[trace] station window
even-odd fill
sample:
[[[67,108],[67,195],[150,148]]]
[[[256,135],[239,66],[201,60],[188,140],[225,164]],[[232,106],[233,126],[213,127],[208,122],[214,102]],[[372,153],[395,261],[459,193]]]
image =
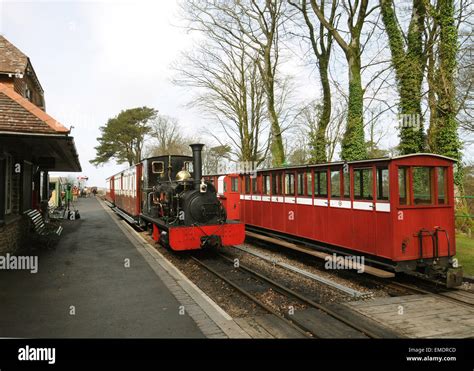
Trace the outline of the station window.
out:
[[[398,177],[399,199],[399,204],[402,205],[409,205],[409,201],[408,194],[409,196],[408,187],[408,173],[407,168],[403,167],[399,167],[401,168],[398,168]]]
[[[231,191],[234,192],[238,192],[238,178],[236,177],[232,177],[231,180]]]
[[[377,168],[377,200],[381,200],[388,201],[389,199],[389,173],[388,168]]]
[[[263,194],[265,195],[269,195],[270,193],[270,175],[263,175]]]
[[[428,167],[412,167],[413,187],[414,205],[429,205],[433,203],[433,197],[432,174],[432,168]]]
[[[160,161],[153,161],[152,164],[152,173],[157,174],[163,174],[164,172],[164,162]]]
[[[359,200],[373,200],[373,172],[372,168],[363,168],[361,169],[354,169],[353,173],[354,175],[354,199]]]
[[[327,180],[328,182],[327,176],[327,172],[328,171],[325,170],[321,171],[317,171],[313,174],[315,174],[315,181],[314,179],[315,185],[315,196],[318,197],[327,197],[328,194],[327,189]]]
[[[340,170],[331,170],[331,198],[339,198],[341,195],[341,174]]]
[[[286,173],[285,176],[285,195],[294,195],[295,193],[295,177],[294,173]]]
[[[438,200],[438,204],[447,204],[447,168],[445,167],[437,167],[437,182]]]
[[[311,172],[307,172],[306,175],[306,195],[311,197],[312,195],[313,190],[312,183],[312,174]]]
[[[304,179],[304,173],[298,173],[297,178],[297,194],[303,196],[301,195],[305,195],[304,188],[305,184]]]

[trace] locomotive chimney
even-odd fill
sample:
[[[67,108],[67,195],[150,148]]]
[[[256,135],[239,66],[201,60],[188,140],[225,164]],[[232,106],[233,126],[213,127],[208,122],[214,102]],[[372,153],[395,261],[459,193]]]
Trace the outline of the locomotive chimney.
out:
[[[202,149],[204,145],[205,144],[191,144],[190,147],[192,148],[193,154],[193,168],[194,188],[199,190],[199,186],[201,182],[202,174]]]

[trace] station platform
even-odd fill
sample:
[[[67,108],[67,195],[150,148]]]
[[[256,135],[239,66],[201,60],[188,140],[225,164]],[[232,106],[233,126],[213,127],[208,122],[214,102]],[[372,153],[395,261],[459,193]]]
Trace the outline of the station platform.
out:
[[[38,273],[22,270],[0,270],[0,337],[59,338],[179,338],[228,337],[216,323],[216,319],[209,315],[213,310],[221,324],[226,321],[225,315],[204,300],[199,294],[188,289],[164,268],[163,262],[141,249],[139,241],[126,230],[131,226],[122,226],[120,218],[104,206],[102,201],[92,197],[79,199],[76,205],[82,217],[75,221],[63,221],[64,232],[56,249],[23,251],[19,255],[38,255]],[[207,311],[203,310],[206,305],[212,309]]]

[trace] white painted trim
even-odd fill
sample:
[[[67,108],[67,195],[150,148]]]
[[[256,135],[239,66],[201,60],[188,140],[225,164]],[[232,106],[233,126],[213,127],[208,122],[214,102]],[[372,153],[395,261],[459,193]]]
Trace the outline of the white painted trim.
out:
[[[240,196],[240,200],[243,200],[244,199],[244,195],[240,194],[239,198]]]
[[[295,197],[285,197],[285,203],[291,204],[295,204]]]
[[[252,200],[255,201],[261,201],[261,196],[259,195],[252,195]]]
[[[377,202],[376,205],[376,211],[383,212],[390,212],[390,203],[383,203]]]
[[[269,202],[271,201],[271,197],[269,196],[262,196],[262,201]]]
[[[314,205],[317,206],[327,207],[328,205],[328,200],[324,199],[316,199],[315,197],[314,201]]]
[[[282,203],[284,202],[284,198],[281,196],[271,196],[271,201],[274,202]]]
[[[353,204],[354,209],[361,210],[372,211],[374,208],[374,203],[372,202],[367,201],[367,202],[358,201],[354,201],[354,206]]]
[[[244,195],[244,199],[247,200],[251,200],[251,195]]]
[[[220,196],[224,195],[224,182],[225,176],[221,176],[219,177],[218,177],[217,194]]]
[[[350,209],[351,207],[351,201],[345,200],[330,200],[330,207],[339,208],[343,208]]]
[[[297,198],[296,201],[297,204],[306,205],[312,205],[313,203],[311,198]]]

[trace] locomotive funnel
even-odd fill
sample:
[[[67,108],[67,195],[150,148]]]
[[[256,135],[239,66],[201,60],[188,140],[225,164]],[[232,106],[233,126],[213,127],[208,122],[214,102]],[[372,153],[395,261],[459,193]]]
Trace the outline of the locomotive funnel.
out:
[[[201,182],[202,174],[202,149],[204,146],[204,144],[191,144],[190,147],[192,148],[193,154],[193,168],[194,188],[199,190],[199,186]]]

